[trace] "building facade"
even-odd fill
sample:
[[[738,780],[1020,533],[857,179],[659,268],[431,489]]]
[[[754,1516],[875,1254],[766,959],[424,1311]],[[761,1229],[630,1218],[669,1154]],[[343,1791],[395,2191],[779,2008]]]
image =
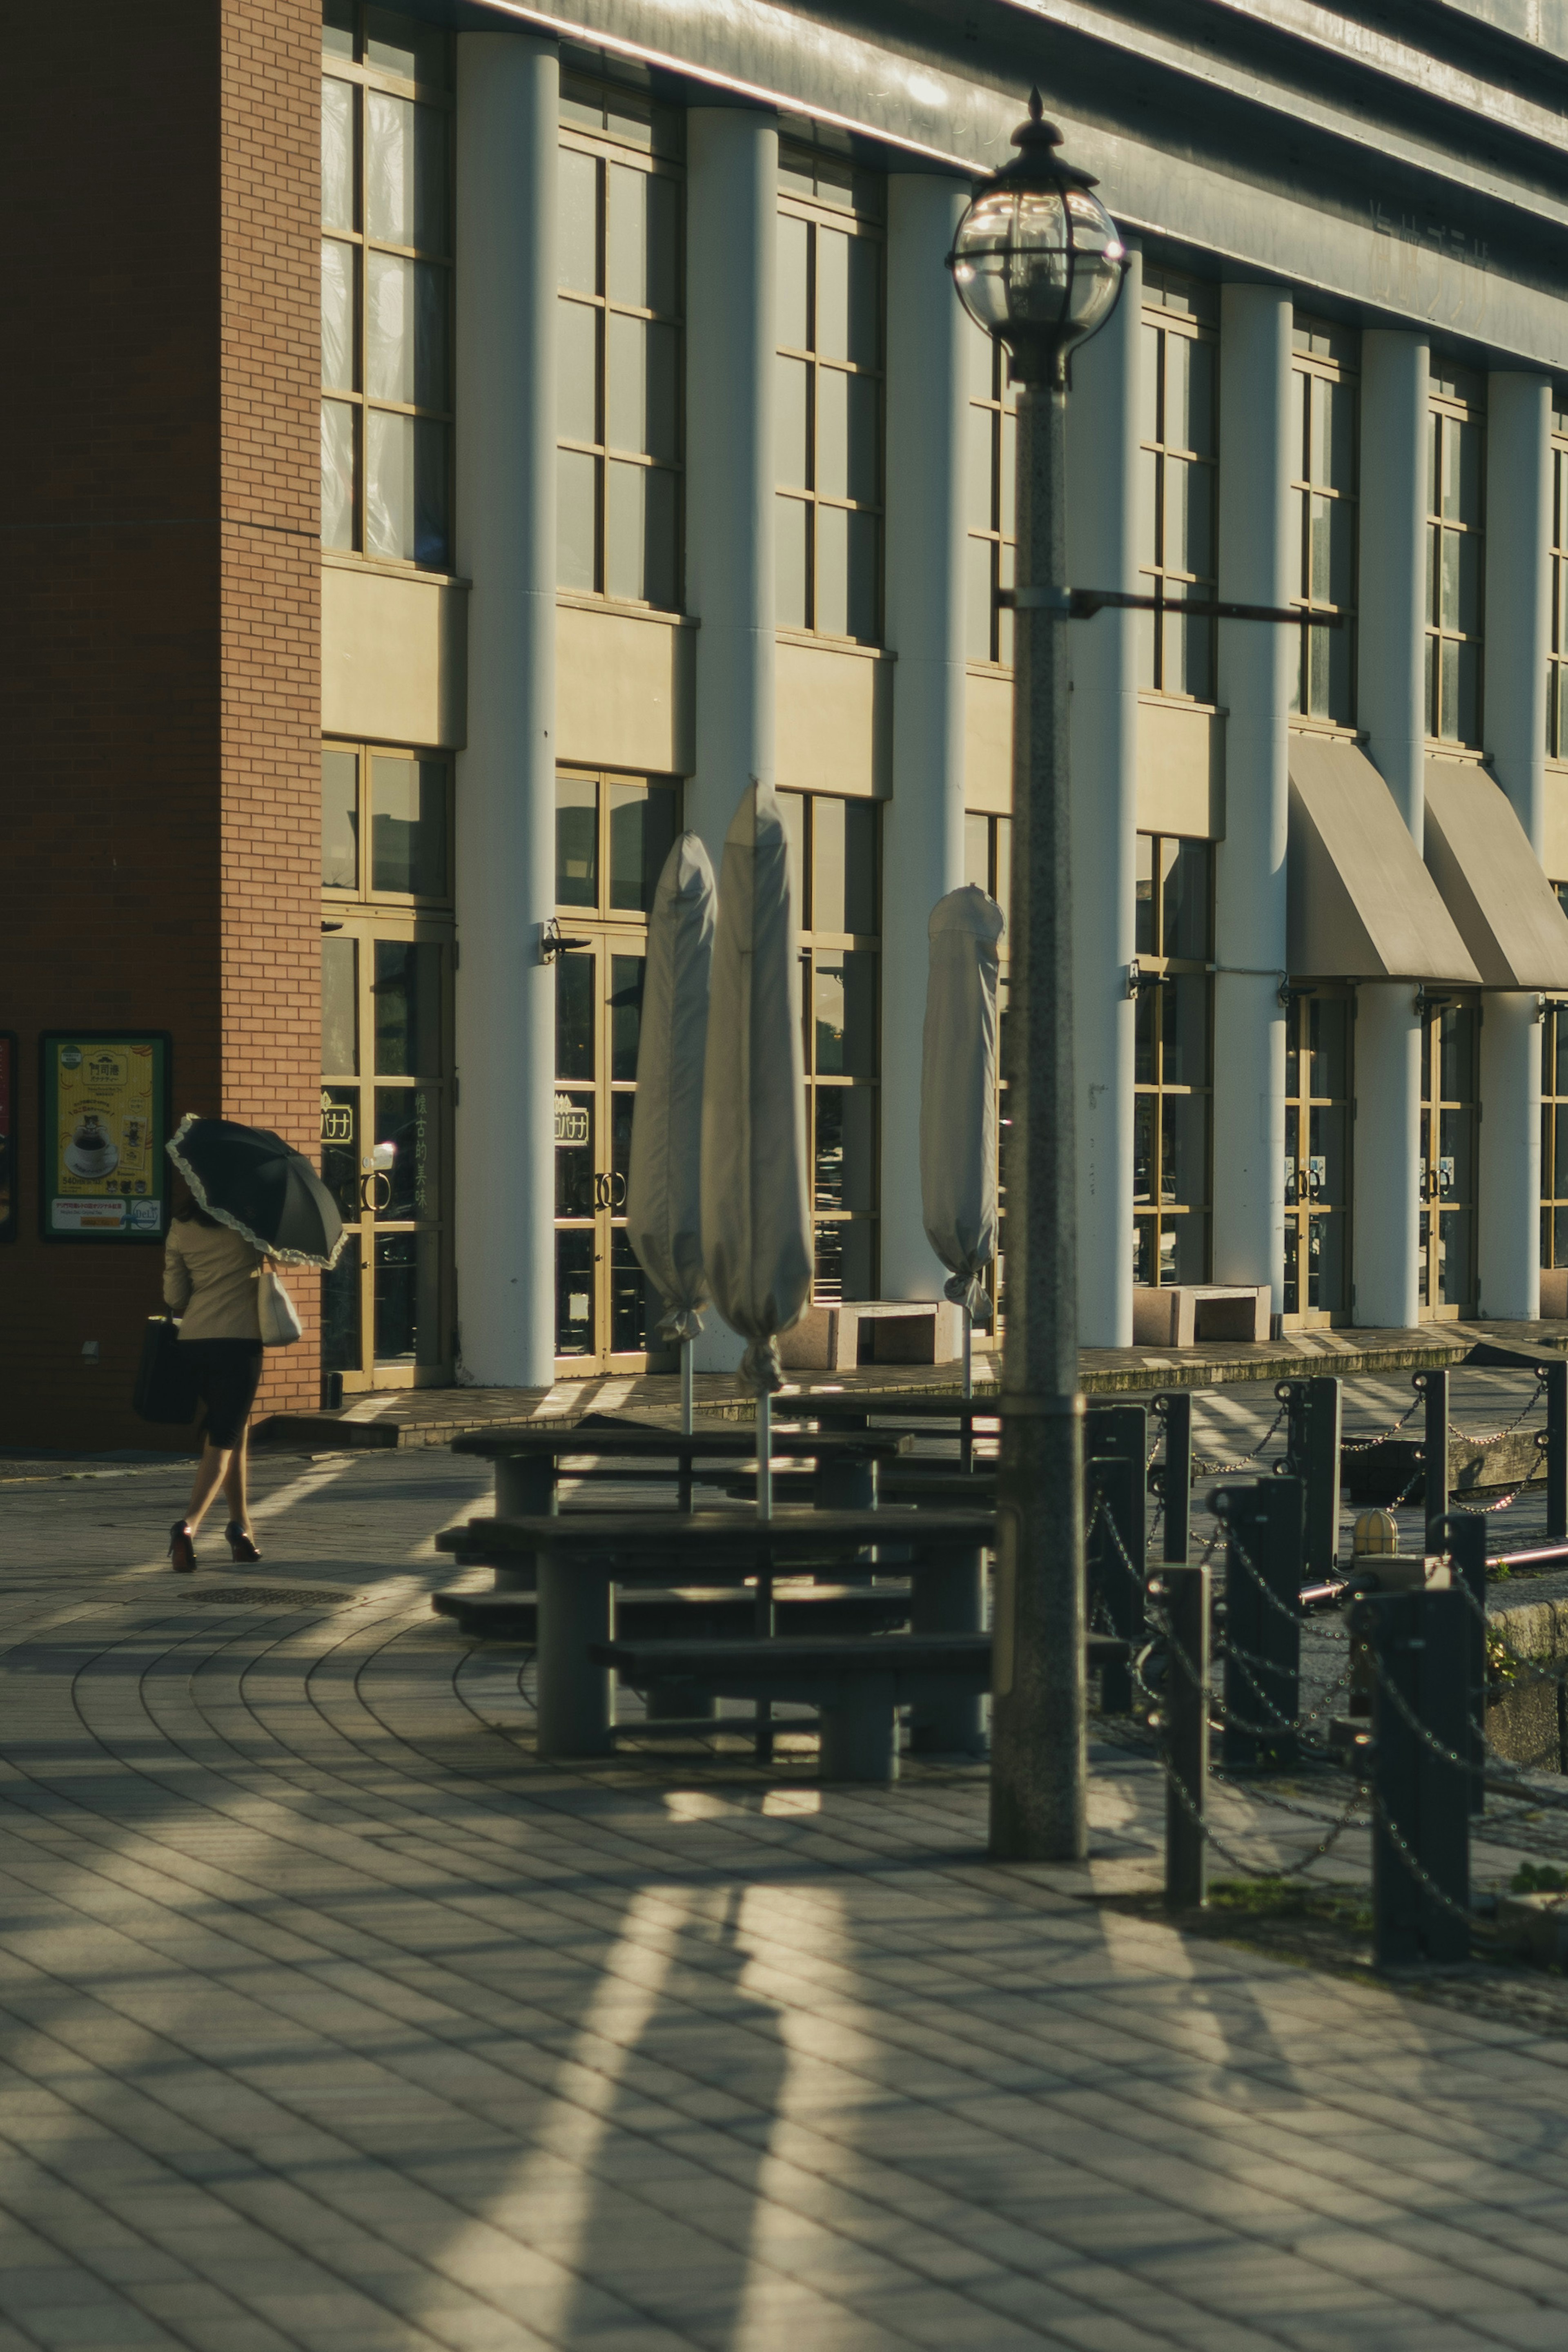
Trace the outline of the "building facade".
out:
[[[136,1442],[129,1380],[156,1286],[153,1249],[51,1234],[41,1069],[61,1034],[167,1036],[173,1108],[260,1119],[317,1150],[351,1232],[266,1402],[449,1381],[510,1386],[657,1361],[623,1219],[646,907],[671,840],[693,825],[715,854],[749,777],[778,783],[795,845],[818,1295],[825,1300],[938,1296],[915,1181],[926,917],[965,879],[1008,898],[1014,407],[1003,364],[962,316],[944,262],[974,173],[999,163],[1033,80],[1124,230],[1133,259],[1117,314],[1076,360],[1069,415],[1069,563],[1074,585],[1298,608],[1301,628],[1113,609],[1071,627],[1082,1332],[1088,1344],[1128,1345],[1139,1290],[1213,1282],[1268,1286],[1281,1328],[1536,1315],[1568,1302],[1568,285],[1562,258],[1568,14],[1476,0],[1369,15],[1206,5],[1174,27],[1107,6],[649,8],[643,0],[563,0],[553,9],[227,0],[130,30],[107,7],[26,31],[32,110],[10,153],[31,226],[13,260],[38,364],[11,393],[33,463],[13,497],[14,829],[0,954],[11,1058],[5,1412],[20,1443]]]

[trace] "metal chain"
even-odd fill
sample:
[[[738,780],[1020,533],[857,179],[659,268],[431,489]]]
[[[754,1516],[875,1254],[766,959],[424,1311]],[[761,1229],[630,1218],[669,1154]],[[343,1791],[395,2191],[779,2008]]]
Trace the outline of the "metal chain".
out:
[[[1341,1454],[1366,1451],[1389,1441],[1404,1427],[1424,1401],[1418,1394],[1402,1415],[1385,1430],[1370,1437],[1357,1440],[1342,1440]]]
[[[1169,1787],[1175,1793],[1183,1811],[1213,1851],[1246,1877],[1256,1875],[1257,1865],[1238,1854],[1220,1840],[1202,1810],[1196,1806],[1162,1749],[1155,1751]],[[1311,1852],[1285,1867],[1267,1873],[1270,1877],[1284,1878],[1301,1873],[1326,1855],[1367,1801],[1365,1792],[1358,1790],[1343,1813],[1333,1822]],[[1274,1797],[1264,1800],[1303,1818],[1321,1819]],[[1227,1787],[1234,1785],[1218,1773],[1213,1776]]]
[[[1299,1602],[1293,1607],[1282,1601],[1252,1560],[1234,1528],[1227,1524],[1224,1531],[1229,1552],[1234,1555],[1275,1611],[1288,1621],[1299,1626],[1304,1620]]]
[[[1537,1367],[1535,1374],[1536,1385],[1522,1409],[1510,1423],[1484,1436],[1466,1432],[1450,1420],[1448,1425],[1448,1434],[1481,1447],[1492,1444],[1519,1428],[1531,1414],[1542,1402],[1545,1393],[1547,1367]]]
[[[1372,1806],[1375,1819],[1385,1833],[1411,1876],[1441,1907],[1473,1928],[1478,1924],[1475,1915],[1468,1906],[1459,1904],[1435,1882],[1421,1864],[1389,1817],[1386,1809],[1374,1789],[1372,1792]]]
[[[1281,1402],[1271,1425],[1253,1449],[1235,1461],[1224,1462],[1213,1461],[1194,1454],[1192,1466],[1195,1475],[1206,1476],[1226,1475],[1244,1471],[1249,1464],[1259,1459],[1287,1417],[1289,1407],[1287,1402]]]

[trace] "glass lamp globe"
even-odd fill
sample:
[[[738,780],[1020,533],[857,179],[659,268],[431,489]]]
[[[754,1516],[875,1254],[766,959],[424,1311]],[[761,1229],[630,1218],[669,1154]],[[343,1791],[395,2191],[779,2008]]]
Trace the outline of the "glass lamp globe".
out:
[[[1069,351],[1105,324],[1120,294],[1128,259],[1112,217],[1093,192],[1094,179],[1060,158],[1061,131],[1043,119],[1038,89],[1030,94],[1030,117],[1012,136],[1020,153],[979,187],[959,225],[948,261],[960,299],[977,324],[1009,346],[1014,379],[1063,384]]]

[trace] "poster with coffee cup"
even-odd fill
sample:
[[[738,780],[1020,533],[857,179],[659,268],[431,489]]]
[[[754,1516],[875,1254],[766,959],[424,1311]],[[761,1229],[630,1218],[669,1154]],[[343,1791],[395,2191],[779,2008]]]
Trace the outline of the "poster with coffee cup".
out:
[[[127,1034],[100,1032],[53,1033],[42,1040],[43,1231],[46,1240],[161,1240],[166,1228],[168,1169],[163,1145],[171,1130],[169,1114],[170,1040],[165,1033]]]

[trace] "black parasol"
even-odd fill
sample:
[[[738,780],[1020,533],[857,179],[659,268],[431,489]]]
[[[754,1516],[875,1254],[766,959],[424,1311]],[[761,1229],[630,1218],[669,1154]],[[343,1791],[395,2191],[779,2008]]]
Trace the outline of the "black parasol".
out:
[[[165,1149],[201,1207],[270,1256],[289,1265],[331,1267],[343,1245],[344,1233],[339,1211],[319,1174],[303,1155],[268,1129],[188,1114]]]

